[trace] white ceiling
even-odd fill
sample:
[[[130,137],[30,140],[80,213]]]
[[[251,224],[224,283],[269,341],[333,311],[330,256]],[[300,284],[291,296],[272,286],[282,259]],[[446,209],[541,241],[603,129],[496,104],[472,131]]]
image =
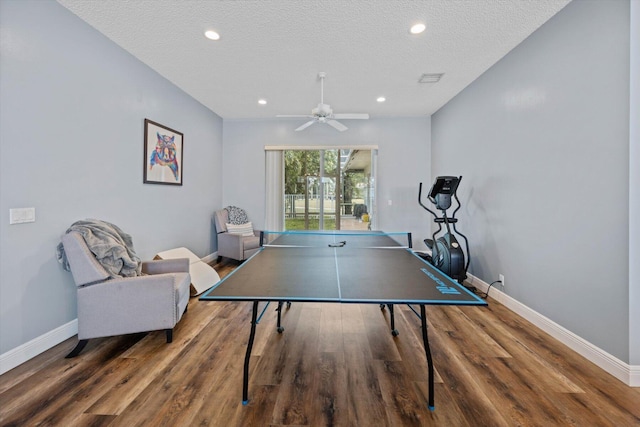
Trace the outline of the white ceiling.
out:
[[[277,114],[308,114],[320,101],[320,84],[316,74],[326,72],[324,100],[337,113],[368,113],[373,117],[416,116],[431,115],[566,5],[570,0],[246,0],[240,1],[190,0],[57,0],[61,4],[224,119],[272,118]],[[417,83],[423,73],[445,73],[440,82],[433,84]],[[428,28],[418,36],[409,34],[409,26],[422,21]],[[214,43],[202,35],[207,28],[219,32],[222,38]],[[386,103],[376,103],[377,96],[386,96]],[[267,99],[267,105],[258,105],[258,98]]]

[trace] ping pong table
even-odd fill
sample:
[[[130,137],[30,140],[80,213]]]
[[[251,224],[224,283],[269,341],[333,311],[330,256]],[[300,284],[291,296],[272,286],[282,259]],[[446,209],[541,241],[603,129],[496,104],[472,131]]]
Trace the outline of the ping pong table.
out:
[[[323,231],[307,232],[262,232],[261,237],[261,249],[216,285],[201,296],[200,301],[253,301],[251,328],[244,361],[243,392],[243,404],[248,404],[249,363],[258,319],[258,302],[277,302],[278,332],[284,332],[280,322],[283,303],[300,302],[369,303],[389,308],[391,332],[395,336],[399,335],[394,323],[394,304],[419,305],[424,347],[428,367],[429,409],[434,411],[434,371],[427,333],[426,305],[487,305],[485,301],[445,275],[413,252],[410,233],[402,233]]]

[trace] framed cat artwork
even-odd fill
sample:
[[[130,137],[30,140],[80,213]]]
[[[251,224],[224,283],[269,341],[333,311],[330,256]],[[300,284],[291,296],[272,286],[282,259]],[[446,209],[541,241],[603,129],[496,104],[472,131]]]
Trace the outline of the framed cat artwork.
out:
[[[144,124],[144,163],[143,182],[150,184],[177,185],[183,185],[183,134],[146,118]]]

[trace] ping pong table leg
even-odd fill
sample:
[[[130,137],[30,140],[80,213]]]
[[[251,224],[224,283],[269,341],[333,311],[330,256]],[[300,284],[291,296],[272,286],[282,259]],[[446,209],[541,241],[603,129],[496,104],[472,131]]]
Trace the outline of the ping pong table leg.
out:
[[[434,370],[433,363],[428,340],[425,304],[420,304],[421,313],[422,333],[424,346],[428,365],[429,397],[429,408],[432,412],[435,408],[434,399]]]
[[[398,336],[399,334],[395,327],[394,304],[388,304],[388,306],[390,314],[391,332],[393,336]]]
[[[246,405],[248,402],[248,391],[249,369],[249,364],[253,343],[254,342],[257,319],[258,305],[258,301],[254,301],[253,304],[251,326],[251,330],[246,352],[245,357],[244,365],[243,386],[243,405]]]
[[[278,303],[277,312],[277,331],[278,333],[282,333],[284,330],[284,329],[281,325],[281,315],[282,311],[283,301],[279,301]]]

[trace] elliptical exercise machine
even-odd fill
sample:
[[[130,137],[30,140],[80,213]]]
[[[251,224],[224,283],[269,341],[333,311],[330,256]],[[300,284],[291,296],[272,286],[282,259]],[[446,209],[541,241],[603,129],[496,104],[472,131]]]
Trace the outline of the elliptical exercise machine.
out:
[[[456,192],[462,177],[444,176],[438,176],[429,192],[428,199],[441,213],[441,217],[422,203],[422,182],[419,186],[418,203],[426,210],[434,216],[434,221],[439,227],[437,231],[433,233],[432,239],[425,239],[424,242],[431,251],[431,256],[422,256],[431,264],[448,276],[462,284],[467,277],[466,273],[469,265],[469,250],[468,239],[455,228],[458,220],[454,216],[461,206]],[[456,237],[452,234],[451,229],[457,234],[464,238],[467,255],[465,264],[465,255]],[[451,207],[453,195],[458,205],[451,217],[447,217],[446,211]],[[446,225],[446,233],[436,240],[436,235],[442,231],[442,224]]]

